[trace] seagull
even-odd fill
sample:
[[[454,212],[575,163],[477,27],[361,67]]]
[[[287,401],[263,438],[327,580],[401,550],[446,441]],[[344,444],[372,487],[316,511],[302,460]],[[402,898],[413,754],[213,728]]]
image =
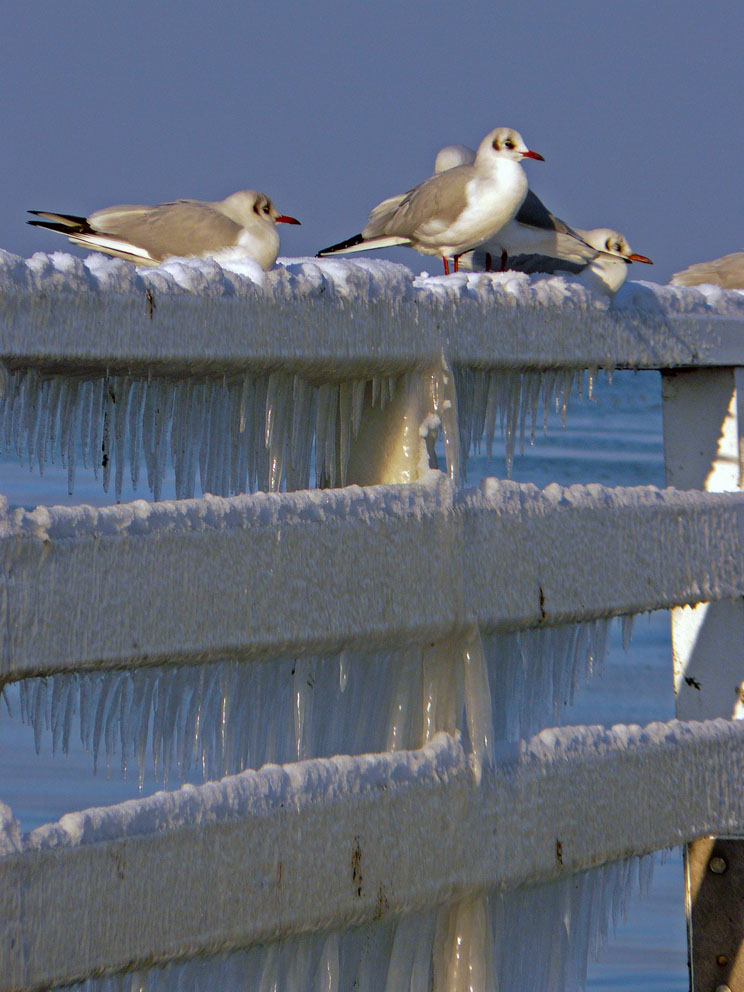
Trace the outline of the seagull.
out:
[[[226,249],[241,249],[266,270],[272,267],[279,252],[279,236],[275,228],[276,223],[300,224],[295,218],[280,214],[266,194],[244,189],[216,202],[182,199],[153,206],[126,205],[103,208],[86,217],[41,211],[27,211],[45,220],[27,221],[31,225],[66,235],[71,243],[125,259],[139,265],[154,266],[173,256],[210,256]]]
[[[554,215],[532,191],[528,190],[525,199],[513,219],[503,226],[496,236],[491,238],[478,249],[484,253],[484,258],[476,266],[468,255],[459,262],[463,268],[491,269],[495,259],[497,268],[505,269],[508,257],[526,254],[556,257],[578,263],[586,263],[596,255],[596,250],[583,239],[579,232]],[[455,167],[472,163],[476,155],[470,148],[460,145],[450,145],[440,150],[435,159],[435,175]],[[492,262],[485,265],[485,255],[490,255]]]
[[[569,259],[528,254],[508,258],[508,265],[510,269],[527,273],[571,274],[577,276],[579,281],[588,287],[611,296],[617,292],[626,280],[629,266],[633,262],[653,264],[650,258],[632,251],[624,235],[609,228],[598,228],[588,230],[576,229],[578,234],[594,251],[593,257],[579,263]],[[480,253],[474,252],[474,257]]]
[[[360,234],[320,251],[317,256],[349,253],[398,245],[409,246],[423,254],[441,256],[445,274],[449,274],[448,258],[454,258],[454,271],[458,272],[459,256],[496,234],[515,215],[527,193],[527,180],[520,163],[524,157],[544,161],[541,155],[528,149],[519,133],[509,128],[501,127],[492,131],[483,139],[471,164],[457,166],[428,179],[405,194],[391,197],[376,206],[370,214],[368,223]]]
[[[540,273],[577,275],[579,282],[597,291],[613,296],[626,281],[629,263],[636,262],[653,264],[651,259],[632,251],[624,235],[609,228],[598,228],[588,230],[576,229],[576,233],[591,250],[591,256],[578,262],[571,258],[527,252],[508,256],[504,269],[532,274]],[[462,266],[473,271],[493,271],[492,255],[482,247],[467,254],[461,261]]]
[[[494,259],[499,259],[500,267],[531,273],[552,273],[563,272],[578,275],[581,282],[600,291],[614,295],[626,280],[629,263],[636,262],[654,264],[648,257],[632,252],[626,238],[618,232],[608,228],[585,230],[572,228],[549,211],[533,191],[529,191],[515,218],[502,228],[498,235],[475,250],[464,255],[460,262],[464,269],[492,271]],[[475,153],[465,145],[450,145],[440,150],[435,159],[435,174],[473,161]],[[744,253],[742,253],[742,275],[744,279]]]
[[[735,252],[714,260],[695,264],[680,272],[674,274],[671,280],[672,285],[687,285],[714,284],[726,289],[744,289],[744,252]]]

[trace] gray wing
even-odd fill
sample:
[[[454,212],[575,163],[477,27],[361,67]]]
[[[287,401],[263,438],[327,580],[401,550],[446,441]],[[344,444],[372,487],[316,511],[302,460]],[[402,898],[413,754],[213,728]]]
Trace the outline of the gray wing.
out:
[[[546,207],[534,192],[529,189],[523,203],[516,215],[516,220],[530,226],[565,233],[576,234],[572,229]]]
[[[198,255],[234,245],[242,230],[241,226],[205,202],[191,200],[181,200],[152,207],[135,205],[110,207],[96,212],[88,218],[91,227],[96,231],[131,243],[146,250],[153,259],[162,260],[170,256]]]
[[[376,207],[362,233],[365,239],[387,235],[397,236],[415,240],[420,236],[433,236],[451,226],[466,206],[466,186],[473,174],[472,166],[460,166],[431,177],[407,193],[396,203],[397,197],[393,197]],[[382,210],[387,204],[390,209]]]
[[[687,285],[714,284],[727,289],[744,289],[744,252],[736,252],[708,262],[698,263],[674,275],[671,280],[672,285]]]
[[[567,259],[535,254],[529,255],[510,256],[507,261],[507,269],[529,273],[546,273],[550,274],[563,273],[578,274],[586,268],[587,262],[575,262]]]
[[[539,253],[522,253],[509,255],[504,266],[504,270],[521,271],[527,273],[546,273],[550,274],[563,273],[578,274],[586,268],[587,262],[578,262]],[[490,251],[488,243],[462,256],[459,267],[473,271],[501,271],[501,247],[497,245]]]
[[[589,263],[596,255],[596,249],[585,240],[578,231],[572,228],[548,209],[534,192],[529,190],[523,203],[515,218],[517,222],[530,227],[555,233],[556,237],[555,244],[558,258],[579,263]]]

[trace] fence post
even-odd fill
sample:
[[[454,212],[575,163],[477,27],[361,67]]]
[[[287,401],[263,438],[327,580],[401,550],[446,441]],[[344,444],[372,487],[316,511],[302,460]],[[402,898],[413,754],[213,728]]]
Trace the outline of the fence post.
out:
[[[662,373],[662,395],[666,484],[681,489],[697,489],[713,492],[732,491],[742,488],[744,420],[744,368],[724,368]],[[740,598],[671,610],[674,679],[677,717],[684,720],[729,719],[744,716],[744,599]],[[710,838],[688,845],[685,855],[685,878],[691,991],[698,992],[716,989],[744,990],[744,962],[739,954],[742,938],[740,928],[725,925],[728,918],[740,919],[743,907],[741,895],[744,878],[744,840],[729,840],[724,860]]]
[[[392,398],[384,404],[374,398],[369,383],[366,390],[359,425],[350,443],[345,478],[347,484],[370,485],[412,483],[420,480],[430,467],[438,467],[433,445],[441,428],[450,475],[457,483],[459,475],[459,438],[455,387],[453,373],[443,356],[432,368],[412,371],[399,376],[396,381]]]

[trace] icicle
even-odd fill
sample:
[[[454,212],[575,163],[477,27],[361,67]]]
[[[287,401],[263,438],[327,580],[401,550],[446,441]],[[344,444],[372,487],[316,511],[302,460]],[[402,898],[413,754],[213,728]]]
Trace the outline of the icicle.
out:
[[[339,992],[339,934],[334,932],[328,935],[324,944],[319,968],[317,992]]]
[[[339,387],[338,435],[339,439],[339,448],[338,481],[341,486],[345,486],[353,425],[353,415],[352,411],[353,399],[353,382],[342,382]]]
[[[622,616],[621,620],[622,626],[622,643],[623,649],[626,653],[629,648],[632,638],[635,615],[630,614]]]
[[[103,419],[101,437],[101,452],[102,480],[104,492],[108,493],[109,489],[112,460],[112,423],[114,415],[114,405],[116,400],[115,383],[107,378],[103,396],[104,405],[103,410]]]
[[[491,693],[493,732],[496,740],[512,740],[529,736],[548,725],[560,723],[566,707],[572,702],[576,685],[597,674],[606,655],[609,621],[600,620],[577,624],[539,628],[510,633],[491,634],[485,639],[484,650]]]
[[[291,406],[293,387],[293,377],[283,373],[272,373],[269,378],[266,401],[265,434],[265,444],[268,451],[269,463],[269,491],[278,491],[283,474],[286,444],[291,422]]]
[[[292,408],[289,441],[289,455],[286,478],[287,492],[308,488],[313,435],[315,391],[303,378],[295,375],[292,386]]]
[[[136,379],[133,385],[130,398],[129,413],[129,450],[130,472],[133,488],[136,490],[139,479],[139,474],[141,454],[142,421],[144,396],[145,390],[142,379]]]
[[[480,782],[483,766],[492,766],[494,758],[493,747],[493,721],[488,673],[479,632],[476,628],[466,640],[463,649],[465,714],[471,746],[472,764],[476,780]]]
[[[432,374],[432,399],[434,411],[441,421],[448,475],[458,485],[461,477],[460,456],[460,434],[458,422],[457,399],[453,374],[442,354],[440,361],[440,365]]]

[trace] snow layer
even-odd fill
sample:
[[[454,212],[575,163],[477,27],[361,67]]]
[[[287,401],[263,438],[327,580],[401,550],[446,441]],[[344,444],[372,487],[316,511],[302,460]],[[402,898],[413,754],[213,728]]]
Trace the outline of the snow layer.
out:
[[[122,261],[93,256],[84,261],[62,253],[35,255],[27,261],[2,251],[0,255],[0,357],[84,362],[127,369],[139,364],[180,366],[183,372],[212,367],[242,369],[258,364],[291,364],[293,373],[311,368],[326,377],[395,373],[434,362],[442,352],[451,363],[483,367],[673,367],[698,362],[734,364],[728,355],[744,320],[744,296],[736,291],[629,283],[611,301],[561,277],[528,276],[520,273],[460,273],[450,277],[415,275],[406,267],[376,260],[285,259],[268,273],[259,273],[254,266],[210,260],[171,260],[154,269],[138,269]]]
[[[744,757],[744,723],[719,720],[710,723],[552,729],[522,743],[497,747],[497,764],[484,770],[480,784],[460,744],[441,733],[420,751],[318,760],[248,772],[213,783],[69,815],[26,836],[21,853],[0,856],[0,916],[6,933],[19,939],[0,941],[0,970],[6,990],[83,977],[92,971],[234,948],[281,937],[388,918],[457,899],[454,927],[461,925],[482,948],[465,957],[486,968],[495,946],[486,938],[487,909],[477,895],[496,888],[505,893],[522,884],[564,880],[587,868],[680,843],[704,834],[734,832],[744,827],[744,798],[740,786]],[[524,895],[529,906],[549,903],[542,918],[548,934],[571,904],[577,913],[591,911],[592,899],[570,900],[571,884],[562,890]],[[561,964],[569,950],[538,938],[540,960]],[[437,953],[458,947],[457,941],[434,938]],[[205,879],[220,899],[204,900]],[[587,940],[593,929],[580,921],[577,932]]]

